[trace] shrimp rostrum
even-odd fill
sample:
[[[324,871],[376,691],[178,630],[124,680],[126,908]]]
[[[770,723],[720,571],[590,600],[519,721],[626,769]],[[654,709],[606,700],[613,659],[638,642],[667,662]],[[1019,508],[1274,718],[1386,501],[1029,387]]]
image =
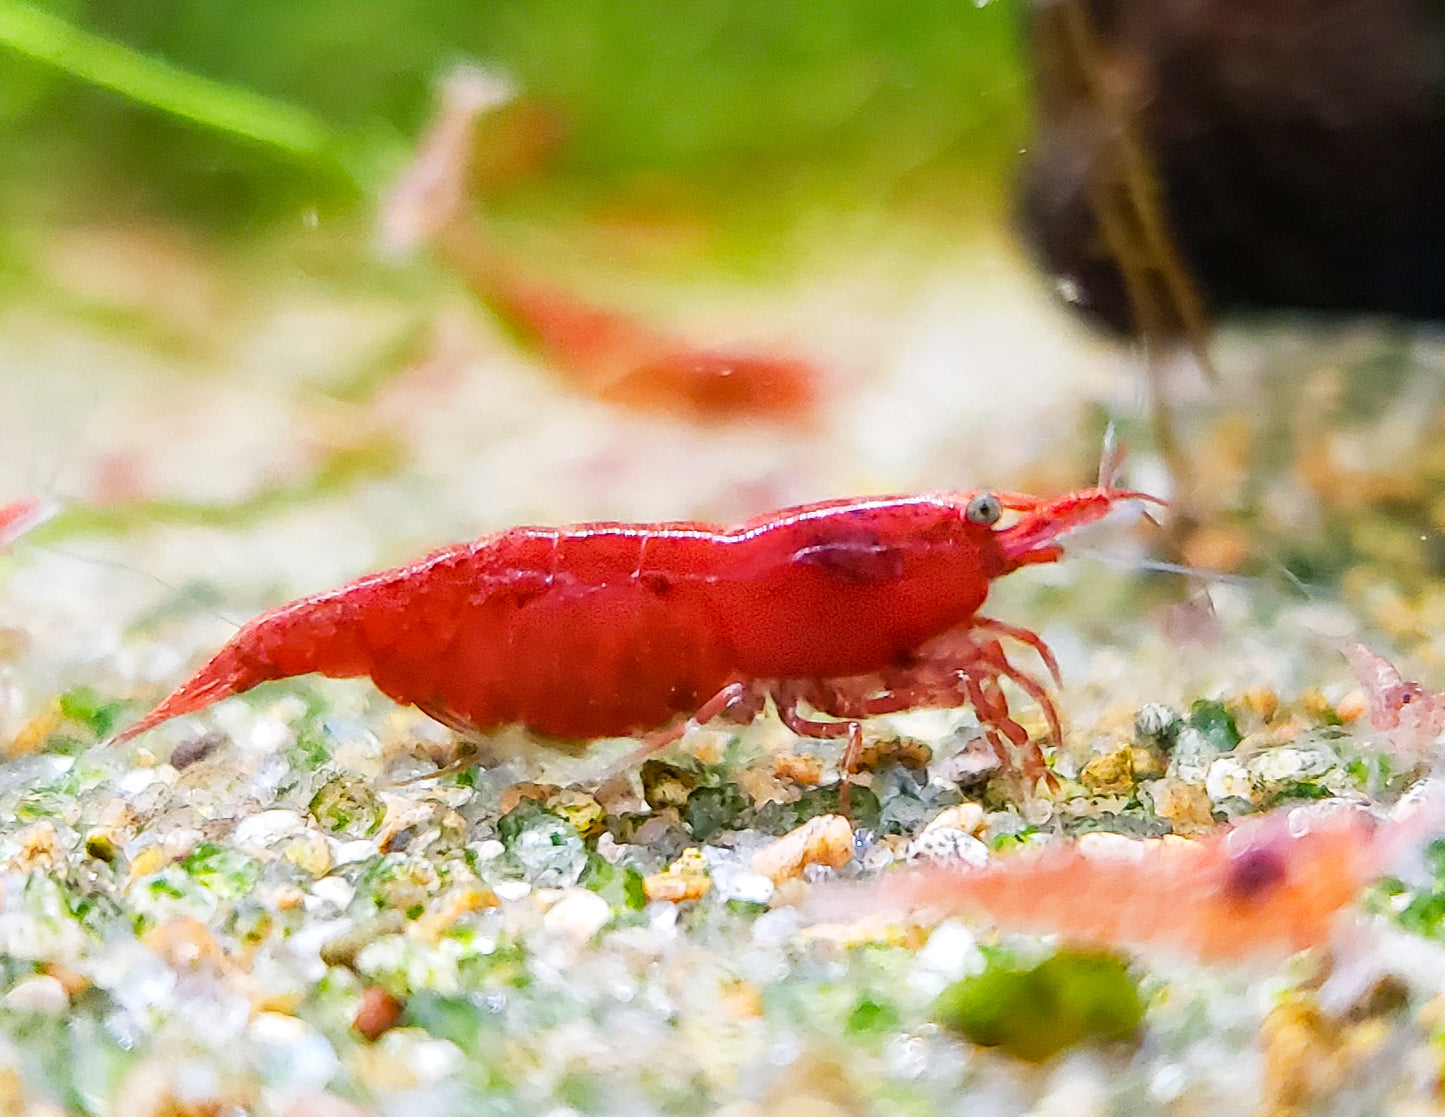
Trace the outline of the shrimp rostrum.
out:
[[[1103,484],[1052,499],[978,491],[836,500],[784,509],[729,528],[703,523],[591,523],[559,528],[519,527],[439,550],[416,562],[281,606],[249,622],[188,680],[118,737],[122,740],[270,680],[314,672],[333,677],[369,676],[386,695],[468,735],[515,723],[549,737],[575,740],[640,735],[654,748],[723,713],[746,723],[771,699],[786,726],[806,737],[848,737],[856,750],[861,719],[912,708],[972,705],[985,735],[1007,762],[1018,748],[1027,776],[1046,775],[1041,752],[1011,715],[1001,683],[1006,678],[1039,704],[1056,739],[1060,737],[1057,710],[1042,682],[1012,664],[1002,643],[1010,639],[1034,650],[1057,681],[1055,659],[1034,633],[978,615],[992,581],[1021,567],[1058,560],[1060,535],[1102,518],[1120,501],[1155,498]]]

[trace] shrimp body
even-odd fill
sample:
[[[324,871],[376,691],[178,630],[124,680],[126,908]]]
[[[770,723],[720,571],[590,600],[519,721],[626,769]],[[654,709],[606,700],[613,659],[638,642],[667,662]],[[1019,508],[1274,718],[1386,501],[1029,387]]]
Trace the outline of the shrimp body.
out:
[[[1291,808],[1246,820],[1227,830],[1179,846],[1118,840],[1129,852],[1113,847],[1090,854],[1070,845],[994,858],[981,869],[940,866],[896,873],[865,892],[864,911],[886,908],[984,914],[1005,929],[1060,935],[1074,945],[1096,948],[1170,948],[1207,961],[1281,957],[1326,942],[1339,917],[1372,878],[1381,874],[1405,841],[1415,841],[1429,819],[1394,821],[1378,826],[1366,813],[1335,803],[1325,809]]]
[[[1036,635],[977,616],[992,580],[1024,565],[1057,560],[1059,534],[1102,517],[1117,502],[1145,496],[1102,485],[1049,501],[1010,494],[956,493],[841,500],[790,508],[728,528],[693,522],[516,528],[435,552],[415,563],[285,605],[250,622],[191,678],[122,735],[122,739],[268,680],[315,672],[334,677],[369,675],[384,693],[460,731],[480,732],[515,723],[551,737],[575,740],[663,732],[684,713],[702,722],[728,709],[746,721],[770,695],[790,728],[811,736],[844,736],[861,718],[915,706],[974,705],[994,742],[1024,745],[1028,736],[1010,717],[997,681],[1008,676],[1037,699],[1057,732],[1057,717],[1043,686],[1008,663],[997,637],[1014,636],[1053,662]],[[1021,513],[1007,526],[998,523],[1003,508]],[[838,721],[818,721],[800,712],[804,706]]]

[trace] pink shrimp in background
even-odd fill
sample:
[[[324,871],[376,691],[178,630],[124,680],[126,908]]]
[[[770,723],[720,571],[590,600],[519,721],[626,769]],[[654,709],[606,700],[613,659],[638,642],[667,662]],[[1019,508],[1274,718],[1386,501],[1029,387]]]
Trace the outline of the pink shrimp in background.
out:
[[[1403,679],[1397,668],[1362,643],[1346,643],[1342,648],[1363,688],[1369,707],[1369,717],[1372,727],[1386,737],[1396,755],[1408,765],[1421,765],[1433,761],[1439,739],[1445,728],[1445,694],[1428,690],[1418,683]]]
[[[1439,810],[1421,810],[1403,820],[1377,824],[1367,812],[1340,803],[1282,810],[1250,819],[1198,841],[1137,843],[1086,853],[1076,845],[996,856],[981,868],[938,866],[900,871],[864,891],[859,908],[983,914],[1007,929],[1059,935],[1074,945],[1108,948],[1171,947],[1205,961],[1277,958],[1327,942],[1337,918],[1371,879],[1382,874]]]
[[[626,314],[597,307],[555,286],[535,282],[495,244],[478,224],[465,218],[466,184],[472,156],[473,128],[479,116],[505,103],[513,94],[507,83],[482,71],[465,67],[454,71],[442,85],[442,108],[420,143],[416,158],[384,202],[380,218],[383,246],[399,253],[427,243],[475,295],[502,318],[547,361],[588,392],[606,400],[642,409],[676,412],[698,421],[721,421],[754,417],[801,419],[813,412],[818,404],[819,376],[809,364],[794,358],[693,347],[657,333]]]
[[[35,497],[27,497],[0,506],[0,548],[8,547],[21,536],[53,516],[59,508],[55,503]]]

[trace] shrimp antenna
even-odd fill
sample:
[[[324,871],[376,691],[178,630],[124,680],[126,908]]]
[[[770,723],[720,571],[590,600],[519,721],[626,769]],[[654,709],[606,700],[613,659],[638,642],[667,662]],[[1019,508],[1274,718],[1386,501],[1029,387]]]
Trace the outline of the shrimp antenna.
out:
[[[1076,548],[1070,551],[1072,557],[1089,559],[1115,568],[1173,574],[1196,578],[1203,582],[1247,586],[1264,586],[1275,584],[1267,576],[1234,574],[1162,560],[1145,558],[1132,558],[1102,550]],[[1320,600],[1318,589],[1300,579],[1285,563],[1276,560],[1271,564],[1282,577],[1283,581],[1297,591],[1304,599],[1312,602]],[[1151,519],[1145,511],[1144,516]]]
[[[185,583],[177,584],[144,569],[111,559],[76,553],[51,544],[39,544],[34,549],[76,562],[115,570],[146,579],[171,592],[179,592]],[[242,627],[243,623],[203,603],[196,603],[196,611],[210,616],[237,630]]]
[[[1102,439],[1098,475],[1098,487],[1102,489],[1113,488],[1122,467],[1126,452],[1126,446],[1118,440],[1116,423],[1111,419],[1106,425]]]

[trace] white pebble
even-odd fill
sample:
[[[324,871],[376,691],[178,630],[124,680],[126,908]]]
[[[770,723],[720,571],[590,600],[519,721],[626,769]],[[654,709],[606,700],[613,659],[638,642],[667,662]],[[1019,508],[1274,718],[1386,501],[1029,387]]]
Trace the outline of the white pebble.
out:
[[[1253,794],[1253,786],[1249,773],[1243,764],[1233,757],[1221,757],[1210,763],[1205,782],[1206,791],[1211,800],[1215,802],[1228,798],[1239,798],[1251,801]]]
[[[543,919],[544,928],[551,932],[564,935],[579,945],[588,941],[609,922],[612,916],[611,907],[603,897],[584,888],[567,889],[566,894],[548,910]]]
[[[42,1014],[57,1018],[65,1015],[69,1007],[69,997],[60,981],[48,975],[37,974],[19,981],[2,999],[8,1009]]]
[[[311,910],[311,900],[318,905],[331,906],[338,910],[344,910],[351,902],[355,893],[354,885],[342,878],[335,876],[328,876],[316,881],[311,887],[306,909]]]
[[[265,848],[279,839],[304,831],[307,826],[298,812],[284,809],[271,809],[247,816],[237,826],[234,833],[234,839],[238,845]]]
[[[906,859],[911,862],[926,861],[942,865],[964,866],[979,868],[987,864],[990,852],[986,844],[962,830],[948,827],[927,828],[907,846]]]

